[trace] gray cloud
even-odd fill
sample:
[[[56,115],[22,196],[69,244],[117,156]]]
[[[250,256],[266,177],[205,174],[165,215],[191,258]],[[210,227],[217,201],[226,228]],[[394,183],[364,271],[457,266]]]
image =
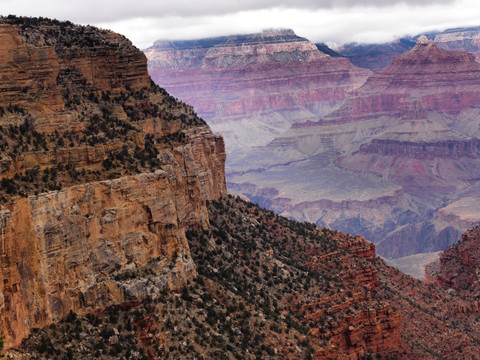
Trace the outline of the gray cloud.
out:
[[[93,23],[117,21],[137,17],[147,17],[162,18],[170,16],[189,17],[220,15],[246,11],[276,8],[305,9],[312,10],[369,6],[374,7],[386,7],[402,3],[413,6],[419,6],[454,3],[454,0],[236,0],[232,1],[218,0],[204,0],[200,1],[182,0],[167,1],[163,0],[144,0],[140,1],[122,0],[106,0],[102,1],[96,0],[70,1],[58,0],[0,0],[0,8],[3,15],[11,14],[33,16],[46,16],[61,19],[68,19],[82,23]]]
[[[224,35],[252,33],[267,28],[292,28],[299,35],[316,42],[344,43],[353,41],[362,42],[386,42],[405,35],[412,35],[431,30],[442,30],[449,27],[480,25],[480,2],[476,0],[203,0],[199,1],[185,0],[89,0],[77,1],[55,0],[0,0],[0,11],[2,15],[42,16],[108,28],[127,36],[140,48],[146,48],[159,39],[192,39]]]

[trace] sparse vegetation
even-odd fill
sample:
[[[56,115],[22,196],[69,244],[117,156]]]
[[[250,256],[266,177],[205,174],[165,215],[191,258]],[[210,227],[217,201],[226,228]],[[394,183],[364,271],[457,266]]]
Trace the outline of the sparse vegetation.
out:
[[[103,359],[130,354],[142,354],[148,358],[177,359],[277,359],[281,356],[291,359],[307,359],[325,352],[335,344],[333,334],[346,315],[351,316],[360,315],[375,304],[365,299],[368,289],[357,283],[344,279],[352,261],[367,269],[367,263],[342,247],[342,243],[352,240],[333,230],[321,229],[310,223],[299,224],[232,196],[208,204],[211,230],[201,232],[189,230],[187,234],[193,259],[197,266],[198,278],[175,291],[153,287],[151,292],[139,305],[115,306],[85,318],[69,315],[61,324],[44,329],[27,340],[22,349],[43,348],[60,358],[66,355],[67,349],[60,344],[69,343],[74,357],[78,354],[78,344],[83,344],[94,356]],[[146,267],[124,271],[114,276],[115,281],[131,283],[137,281],[156,284],[156,264],[162,258],[152,260]],[[340,305],[351,300],[346,295],[349,290],[351,296],[358,299],[358,308],[348,314]],[[120,342],[118,347],[109,344],[116,328],[119,336],[133,335],[132,342]],[[75,330],[77,323],[82,329],[88,326],[88,345],[77,339],[82,330]],[[314,266],[310,260],[322,257],[322,262]],[[52,340],[53,348],[42,340],[44,337]]]

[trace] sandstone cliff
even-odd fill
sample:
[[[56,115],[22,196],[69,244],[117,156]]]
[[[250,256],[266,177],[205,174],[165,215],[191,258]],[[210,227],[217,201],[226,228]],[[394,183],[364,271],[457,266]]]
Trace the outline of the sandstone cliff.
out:
[[[0,20],[0,80],[1,171],[1,194],[0,331],[8,346],[17,345],[34,328],[43,327],[64,317],[72,310],[85,313],[114,304],[138,301],[148,295],[146,284],[121,279],[124,272],[142,268],[155,259],[156,286],[161,289],[178,289],[196,276],[185,234],[186,229],[206,229],[208,225],[206,202],[226,194],[224,171],[225,155],[223,139],[211,131],[189,106],[176,101],[163,90],[152,84],[148,75],[145,56],[122,36],[109,31],[43,19],[9,17]]]

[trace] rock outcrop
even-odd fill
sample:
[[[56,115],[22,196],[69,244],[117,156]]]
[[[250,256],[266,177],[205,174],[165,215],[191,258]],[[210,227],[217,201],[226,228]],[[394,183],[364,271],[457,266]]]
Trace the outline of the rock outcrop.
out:
[[[458,243],[451,246],[444,251],[440,257],[439,267],[438,267],[435,275],[430,278],[442,287],[448,289],[453,289],[460,292],[467,291],[474,299],[478,296],[480,289],[480,280],[478,277],[478,270],[480,266],[480,250],[479,246],[480,232],[480,227],[477,226],[462,235],[462,240]],[[433,266],[430,268],[433,270]],[[430,272],[430,276],[433,274]]]
[[[116,304],[137,302],[148,296],[148,285],[127,275],[155,261],[155,286],[160,289],[178,290],[196,276],[196,267],[192,260],[185,234],[188,229],[205,230],[210,226],[205,202],[226,195],[224,166],[226,157],[223,139],[212,133],[207,125],[195,115],[191,107],[178,102],[152,83],[148,75],[145,56],[124,37],[109,31],[53,20],[9,17],[0,20],[0,71],[1,181],[0,331],[7,347],[18,344],[34,328],[43,327],[64,317],[71,311],[84,314]]]
[[[194,105],[195,109],[209,124],[214,130],[222,133],[225,138],[229,159],[244,154],[252,146],[264,145],[290,127],[293,123],[306,121],[327,113],[340,105],[348,92],[360,86],[371,73],[355,67],[346,58],[336,58],[319,51],[315,45],[307,40],[297,36],[290,30],[278,30],[252,34],[187,41],[156,41],[152,47],[145,50],[149,65],[149,72],[155,82],[186,103]]]

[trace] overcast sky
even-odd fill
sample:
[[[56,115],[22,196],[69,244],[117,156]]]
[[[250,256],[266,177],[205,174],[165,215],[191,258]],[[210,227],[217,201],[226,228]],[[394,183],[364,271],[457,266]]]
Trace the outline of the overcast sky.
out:
[[[70,20],[76,23],[94,25],[113,30],[129,37],[138,48],[146,48],[159,39],[192,39],[223,35],[252,33],[267,28],[292,28],[297,34],[313,41],[342,44],[348,42],[386,42],[405,35],[412,35],[433,30],[441,30],[452,27],[480,25],[480,0],[270,0],[120,0],[78,0],[74,1],[62,0],[0,0],[0,11],[2,15],[44,16],[61,20]]]

